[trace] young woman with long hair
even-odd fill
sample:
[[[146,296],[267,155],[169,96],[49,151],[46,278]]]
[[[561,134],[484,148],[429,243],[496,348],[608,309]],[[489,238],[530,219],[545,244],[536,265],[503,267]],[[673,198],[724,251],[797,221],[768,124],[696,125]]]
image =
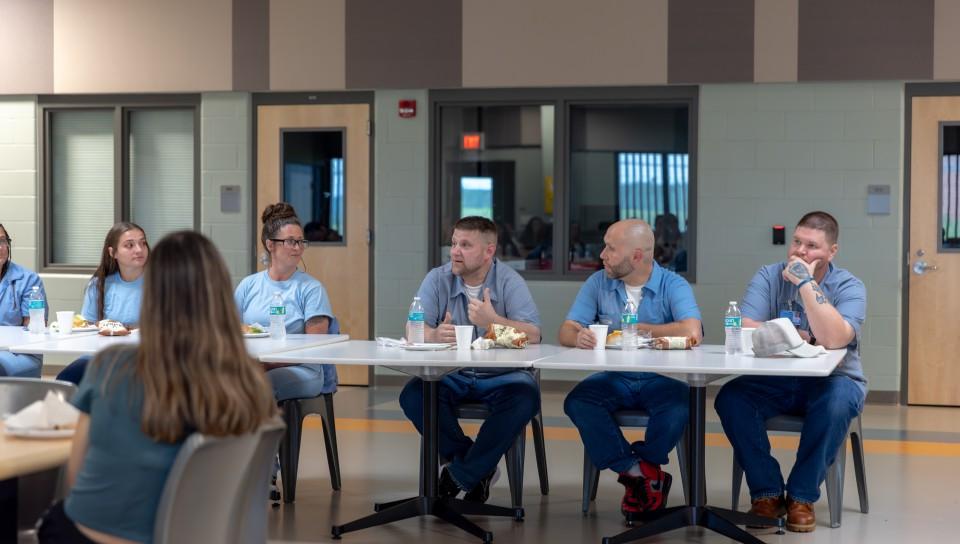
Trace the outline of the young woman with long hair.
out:
[[[72,402],[81,412],[68,464],[67,482],[71,489],[66,500],[53,506],[44,517],[38,535],[40,542],[149,542],[152,537],[155,515],[167,475],[185,438],[193,431],[220,437],[252,432],[277,412],[274,400],[259,363],[249,357],[242,337],[227,268],[213,244],[200,233],[185,231],[168,235],[156,245],[145,272],[139,346],[115,346],[97,355],[90,365]]]
[[[13,326],[24,326],[29,324],[29,298],[34,286],[38,286],[46,301],[43,283],[36,273],[12,262],[11,257],[12,240],[4,227],[0,223],[0,325]],[[39,378],[41,374],[42,358],[32,355],[11,353],[7,351],[0,351],[0,376],[27,377]]]
[[[143,275],[150,250],[143,227],[131,222],[118,222],[111,227],[105,238],[99,265],[86,286],[81,314],[86,321],[93,323],[106,319],[121,322],[129,328],[135,327],[139,324],[143,284]],[[58,375],[56,379],[77,383],[81,380],[91,357],[81,357],[66,367]]]

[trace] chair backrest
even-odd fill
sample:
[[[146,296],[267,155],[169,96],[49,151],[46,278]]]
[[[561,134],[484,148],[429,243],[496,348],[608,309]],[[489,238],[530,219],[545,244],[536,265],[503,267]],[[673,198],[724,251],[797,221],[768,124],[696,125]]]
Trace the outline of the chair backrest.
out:
[[[210,544],[230,544],[243,541],[250,542],[241,532],[247,526],[256,527],[259,521],[243,519],[251,515],[264,517],[259,523],[265,528],[266,508],[256,512],[249,508],[250,501],[257,499],[244,496],[250,492],[252,473],[261,474],[272,467],[272,458],[266,462],[270,468],[264,469],[256,465],[264,463],[261,454],[264,448],[276,450],[283,425],[276,420],[271,420],[260,427],[256,432],[239,436],[217,438],[195,433],[185,441],[168,476],[158,508],[154,528],[154,543],[167,544],[186,542],[202,542]],[[265,488],[259,498],[262,506],[268,494]],[[261,442],[272,440],[272,446],[261,446]],[[265,542],[265,531],[259,541]]]
[[[274,472],[275,462],[280,442],[285,432],[286,425],[278,418],[262,426],[260,439],[255,451],[241,491],[242,503],[239,507],[241,523],[237,542],[245,544],[263,544],[267,538],[267,531],[265,502],[268,496],[270,482]]]
[[[0,416],[17,412],[35,401],[44,399],[48,391],[60,392],[65,400],[69,400],[76,390],[76,386],[68,382],[52,380],[44,380],[37,378],[26,378],[0,377]]]

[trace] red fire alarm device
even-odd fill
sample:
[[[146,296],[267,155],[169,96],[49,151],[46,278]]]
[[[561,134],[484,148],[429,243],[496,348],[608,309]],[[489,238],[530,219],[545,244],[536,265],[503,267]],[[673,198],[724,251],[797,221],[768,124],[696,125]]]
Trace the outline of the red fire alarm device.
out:
[[[398,107],[398,113],[400,118],[412,118],[416,116],[416,100],[405,99],[399,100]]]
[[[772,229],[773,239],[773,245],[785,245],[785,225],[773,225]]]
[[[471,132],[469,133],[463,133],[461,146],[463,150],[479,150],[483,149],[483,137],[482,133],[476,132]]]

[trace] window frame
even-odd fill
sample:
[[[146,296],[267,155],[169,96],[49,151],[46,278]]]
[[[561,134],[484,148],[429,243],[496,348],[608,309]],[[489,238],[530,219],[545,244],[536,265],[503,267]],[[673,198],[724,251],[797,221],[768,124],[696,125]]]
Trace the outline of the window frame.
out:
[[[439,232],[442,206],[442,167],[441,108],[450,106],[469,107],[553,105],[554,109],[554,179],[553,248],[569,247],[569,172],[572,138],[569,128],[572,107],[610,105],[635,106],[666,104],[685,105],[688,109],[688,214],[687,232],[688,270],[681,274],[691,284],[696,283],[696,270],[698,118],[699,86],[669,86],[664,87],[569,88],[530,88],[431,90],[428,97],[429,124],[428,197],[428,258],[431,267],[439,266],[441,257],[440,247],[444,238],[450,234]],[[553,271],[529,270],[518,271],[527,281],[583,281],[594,272],[569,269],[569,256],[567,251],[555,251]]]
[[[114,222],[130,219],[129,141],[131,113],[138,111],[153,111],[167,109],[192,110],[194,127],[193,134],[193,230],[200,230],[201,189],[201,96],[197,94],[177,94],[173,95],[110,95],[96,96],[74,95],[40,95],[37,101],[37,118],[38,150],[41,182],[38,193],[38,231],[40,247],[39,273],[93,273],[97,267],[72,263],[55,263],[52,259],[53,247],[51,237],[53,229],[52,202],[53,189],[52,184],[51,122],[54,114],[60,112],[91,111],[112,111],[113,120],[114,168]]]

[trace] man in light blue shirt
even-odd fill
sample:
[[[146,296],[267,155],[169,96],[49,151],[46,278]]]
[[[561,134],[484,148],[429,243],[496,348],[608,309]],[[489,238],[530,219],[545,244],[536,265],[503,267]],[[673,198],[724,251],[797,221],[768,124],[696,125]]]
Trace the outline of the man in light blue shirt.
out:
[[[828,349],[847,348],[846,355],[832,375],[821,378],[805,378],[762,376],[743,376],[724,385],[715,401],[715,406],[739,464],[743,467],[752,498],[752,513],[768,517],[787,517],[786,529],[797,532],[810,532],[816,527],[813,504],[818,500],[820,485],[845,439],[851,420],[862,411],[867,388],[859,353],[861,330],[866,312],[866,292],[863,283],[847,271],[831,264],[838,251],[838,223],[826,212],[810,212],[802,218],[795,229],[786,261],[762,267],[750,282],[743,299],[742,312],[744,327],[755,327],[765,321],[781,317],[791,319],[804,339]],[[805,419],[795,463],[785,485],[778,462],[771,455],[765,428],[765,420],[781,414],[802,415]]]
[[[668,453],[678,442],[688,421],[688,388],[685,383],[655,373],[637,372],[602,372],[590,376],[575,387],[565,400],[564,410],[578,428],[589,458],[600,469],[610,468],[619,474],[618,481],[626,487],[620,510],[630,522],[640,513],[659,509],[665,506],[672,478],[659,467],[668,462]],[[654,235],[648,224],[639,220],[623,220],[611,225],[604,236],[605,247],[601,253],[604,269],[590,276],[578,294],[559,332],[560,344],[590,350],[598,340],[587,327],[593,323],[607,324],[611,330],[621,330],[621,316],[629,297],[637,309],[638,330],[650,331],[653,336],[691,336],[695,345],[702,339],[701,316],[689,284],[680,276],[659,266],[654,260]],[[626,441],[614,417],[616,410],[643,409],[650,415],[644,441],[631,444]]]
[[[450,461],[441,474],[440,493],[446,497],[456,497],[460,491],[466,491],[465,500],[485,503],[498,461],[540,408],[539,387],[531,373],[524,370],[498,369],[464,369],[447,376],[442,380],[439,393],[440,456]],[[431,270],[424,279],[418,292],[424,311],[424,334],[426,342],[455,342],[455,325],[475,325],[474,338],[481,336],[494,324],[508,325],[525,333],[531,343],[540,343],[540,319],[536,306],[524,281],[513,269],[495,259],[498,238],[496,224],[485,218],[472,216],[461,219],[454,225],[449,263]],[[464,435],[456,416],[455,407],[463,401],[481,401],[489,407],[490,414],[482,425],[475,442]],[[400,396],[400,404],[405,414],[422,434],[423,386],[419,377],[407,383]]]

